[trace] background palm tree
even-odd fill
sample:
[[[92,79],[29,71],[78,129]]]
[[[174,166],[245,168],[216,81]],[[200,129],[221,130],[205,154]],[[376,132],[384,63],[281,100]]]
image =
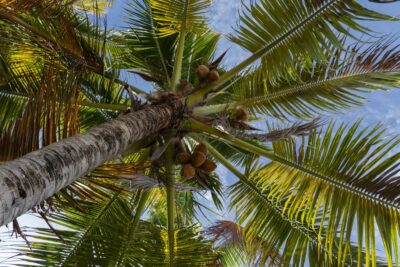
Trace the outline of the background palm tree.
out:
[[[46,266],[148,266],[281,265],[310,266],[353,265],[399,265],[398,254],[400,207],[398,168],[400,153],[390,153],[400,141],[395,137],[388,138],[381,126],[361,129],[359,121],[353,125],[326,123],[316,118],[323,111],[338,111],[361,103],[363,93],[395,87],[399,84],[400,56],[396,38],[362,41],[356,36],[372,33],[359,20],[395,20],[391,17],[367,9],[355,1],[331,0],[307,1],[260,0],[245,7],[235,34],[229,37],[231,41],[249,51],[252,55],[230,70],[222,67],[225,56],[214,53],[220,37],[209,28],[204,17],[211,0],[131,0],[126,10],[129,28],[112,32],[101,26],[100,14],[108,1],[35,1],[2,1],[0,9],[0,77],[1,159],[8,162],[0,165],[0,220],[5,224],[36,205],[35,210],[50,226],[45,229],[28,229],[23,233],[15,219],[12,226],[17,234],[33,237],[29,248],[18,249],[27,266],[32,262]],[[207,230],[201,227],[200,213],[210,209],[200,199],[209,191],[216,208],[222,209],[223,190],[220,179],[214,174],[214,162],[223,165],[240,179],[227,192],[236,222],[220,221]],[[150,93],[119,80],[121,70],[128,70],[154,85]],[[248,122],[274,117],[278,122],[259,129]],[[377,239],[382,242],[386,254],[378,256]],[[289,121],[310,120],[283,128]],[[65,228],[55,230],[54,223]],[[187,153],[193,153],[187,163]]]

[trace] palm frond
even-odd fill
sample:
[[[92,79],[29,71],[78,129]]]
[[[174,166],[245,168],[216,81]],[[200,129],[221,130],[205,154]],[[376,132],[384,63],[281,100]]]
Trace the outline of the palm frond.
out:
[[[128,29],[126,30],[114,33],[111,37],[111,41],[119,43],[119,52],[114,56],[120,63],[120,68],[125,69],[141,76],[145,79],[154,82],[163,88],[167,88],[170,83],[170,79],[172,75],[175,58],[175,49],[178,38],[178,34],[174,34],[166,36],[160,36],[160,30],[162,27],[155,18],[155,12],[153,6],[147,1],[136,0],[131,2],[126,9],[127,17]],[[186,79],[194,83],[195,77],[189,75],[198,65],[210,62],[220,36],[210,31],[199,34],[190,32],[186,34],[182,71],[182,79]]]
[[[107,12],[108,10],[112,5],[114,1],[115,0],[95,0],[97,1],[89,0],[76,0],[74,1],[70,1],[70,2],[73,6],[75,9],[83,11],[83,12],[100,13],[102,14]]]
[[[359,24],[358,20],[394,20],[396,19],[367,9],[354,0],[320,0],[316,1],[284,0],[271,1],[267,0],[251,1],[249,6],[244,5],[244,11],[240,19],[242,25],[238,28],[236,36],[230,36],[232,41],[250,51],[252,55],[222,75],[217,82],[200,90],[195,94],[191,96],[189,103],[194,105],[202,101],[201,96],[215,90],[224,90],[223,86],[234,77],[257,61],[261,60],[259,68],[261,70],[259,76],[271,82],[275,82],[281,79],[292,79],[296,77],[294,73],[288,70],[295,68],[298,62],[316,60],[320,62],[327,62],[326,51],[329,47],[342,48],[341,34],[354,37],[354,33],[369,33],[368,29]]]
[[[246,259],[247,266],[262,266],[262,262],[266,262],[270,261],[267,265],[272,266],[280,266],[280,260],[279,251],[264,249],[270,247],[265,240],[258,238],[254,238],[248,239],[245,230],[239,225],[232,221],[218,221],[208,229],[209,234],[216,240],[216,245],[222,252],[225,261],[229,261],[232,251],[237,253]],[[273,257],[274,262],[270,262]],[[240,260],[236,259],[239,264]],[[265,254],[266,252],[270,254]]]
[[[121,266],[168,266],[167,232],[164,228],[141,220],[133,235],[127,235],[134,218],[131,210],[133,206],[127,198],[119,194],[94,204],[84,202],[85,212],[80,212],[72,208],[67,208],[60,213],[51,215],[50,220],[57,225],[61,226],[66,230],[58,230],[65,240],[65,243],[53,236],[50,230],[41,228],[30,230],[30,237],[36,239],[32,244],[32,251],[25,249],[23,257],[24,262],[18,266],[30,266],[34,264],[41,266],[67,266],[78,265],[93,266],[97,265],[104,266],[116,266],[117,262]],[[176,266],[203,266],[207,264],[213,264],[216,260],[216,254],[212,251],[211,242],[200,236],[198,227],[188,227],[176,230]],[[121,257],[120,251],[123,247],[127,248]]]
[[[370,46],[356,45],[349,46],[346,50],[336,49],[327,63],[320,63],[313,61],[309,64],[303,64],[287,72],[293,73],[300,78],[272,82],[264,79],[261,70],[257,70],[237,83],[217,101],[227,103],[220,105],[220,109],[240,105],[248,106],[254,113],[260,113],[281,118],[289,118],[293,116],[299,118],[310,118],[320,115],[321,111],[337,111],[357,105],[361,105],[364,99],[363,95],[369,92],[377,90],[387,90],[398,85],[400,66],[399,62],[400,52],[391,40],[383,40]],[[203,111],[213,110],[213,106],[205,107]]]
[[[159,31],[162,36],[170,35],[181,32],[183,26],[186,32],[202,33],[206,29],[205,13],[210,5],[212,0],[149,0],[154,13],[154,18],[160,26]]]
[[[262,58],[262,65],[267,71],[263,76],[274,79],[287,76],[286,70],[288,66],[292,66],[298,58],[302,58],[326,60],[322,47],[326,48],[332,45],[341,47],[337,32],[351,37],[351,30],[366,34],[370,31],[360,24],[357,20],[390,20],[394,18],[367,9],[354,0],[349,1],[339,0],[304,1],[294,0],[285,1],[281,0],[273,1],[264,0],[249,6],[244,6],[245,10],[240,17],[241,25],[237,30],[237,36],[231,36],[232,41]]]
[[[149,76],[155,82],[161,86],[168,85],[172,73],[174,46],[177,39],[177,35],[159,37],[159,30],[160,26],[154,19],[154,11],[149,1],[134,0],[130,2],[128,6],[125,10],[127,17],[128,29],[126,30],[114,33],[111,37],[111,41],[118,43],[121,51],[117,58],[120,58],[121,65],[120,68],[124,68],[143,75]]]
[[[260,238],[268,240],[269,246],[264,246],[263,251],[264,255],[269,255],[272,260],[279,260],[273,253],[278,249],[280,253],[279,261],[282,266],[292,265],[297,266],[352,266],[362,262],[357,256],[360,255],[364,256],[367,255],[365,251],[353,244],[349,244],[346,248],[347,253],[347,257],[340,258],[338,251],[339,243],[337,239],[330,241],[330,247],[326,247],[324,236],[319,236],[319,228],[310,226],[303,219],[300,213],[290,217],[285,212],[285,207],[273,199],[268,198],[269,191],[257,185],[257,181],[247,180],[243,180],[235,184],[230,189],[230,194],[232,198],[231,207],[235,209],[238,223],[243,224],[249,241]],[[376,257],[373,264],[376,266],[387,266],[387,262],[381,257]]]
[[[398,258],[398,246],[400,210],[400,192],[396,185],[399,181],[398,175],[400,154],[386,155],[400,142],[395,138],[389,138],[385,140],[384,132],[379,125],[370,130],[359,128],[359,122],[347,128],[343,124],[336,129],[333,124],[328,126],[325,133],[314,131],[300,145],[293,141],[289,142],[275,142],[273,146],[277,159],[252,174],[249,179],[272,204],[281,208],[280,212],[286,215],[289,220],[297,220],[308,227],[318,238],[318,251],[322,248],[332,255],[336,255],[335,261],[340,265],[348,261],[362,263],[375,262],[378,253],[375,240],[380,238],[384,245],[388,265],[393,266]],[[355,226],[358,232],[357,238],[352,235]],[[358,247],[357,254],[352,247],[355,243]],[[321,252],[313,258],[319,260]]]

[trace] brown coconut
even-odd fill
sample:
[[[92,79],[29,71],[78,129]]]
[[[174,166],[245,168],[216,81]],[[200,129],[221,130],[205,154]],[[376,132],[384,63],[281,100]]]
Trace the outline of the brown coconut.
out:
[[[208,154],[208,149],[206,145],[201,143],[200,143],[195,147],[194,152],[200,152],[204,154],[206,157]]]
[[[191,157],[191,163],[193,166],[197,168],[204,164],[204,163],[206,160],[206,155],[204,153],[200,152],[194,152]]]
[[[204,79],[208,77],[210,71],[208,67],[205,65],[201,65],[197,67],[196,72],[198,76],[200,79]]]
[[[211,160],[207,159],[200,168],[201,170],[207,173],[210,173],[214,171],[217,167],[216,163]]]
[[[182,168],[182,176],[185,178],[189,178],[187,179],[194,177],[196,174],[196,169],[190,164],[185,164]]]
[[[208,75],[208,78],[209,80],[214,82],[219,80],[219,76],[220,77],[218,72],[215,70],[211,71],[210,71]]]
[[[236,120],[243,122],[248,120],[249,116],[249,111],[244,107],[239,107],[236,112],[235,116]]]
[[[181,152],[179,153],[178,153],[176,157],[176,161],[177,163],[182,165],[190,162],[191,158],[191,155],[189,153],[185,152]]]

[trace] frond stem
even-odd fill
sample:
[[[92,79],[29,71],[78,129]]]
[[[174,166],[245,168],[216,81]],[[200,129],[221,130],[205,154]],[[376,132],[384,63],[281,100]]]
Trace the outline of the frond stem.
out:
[[[136,229],[139,223],[141,217],[146,208],[146,204],[148,199],[150,195],[149,191],[143,191],[138,204],[136,208],[136,212],[134,217],[129,227],[127,239],[130,240],[133,238]],[[123,262],[123,259],[127,249],[127,245],[125,243],[122,248],[119,257],[117,261],[116,266],[122,266]]]
[[[167,197],[168,229],[168,237],[169,259],[169,266],[174,267],[175,265],[174,261],[175,253],[175,231],[174,227],[175,207],[175,190],[174,186],[175,182],[174,159],[174,152],[173,145],[169,145],[165,154],[166,158],[167,187],[166,189],[167,193]]]
[[[186,24],[186,20],[188,8],[189,0],[185,1],[183,18],[179,35],[179,39],[177,47],[177,52],[176,52],[174,68],[171,87],[172,87],[172,91],[176,91],[180,78],[181,80],[182,67],[184,50],[185,46],[186,30],[187,25]]]
[[[355,79],[360,79],[364,76],[375,73],[387,73],[393,70],[378,70],[380,71],[366,72],[349,74],[333,77],[329,79],[320,80],[307,83],[292,87],[289,87],[278,92],[274,92],[264,96],[257,96],[247,99],[232,102],[223,104],[218,104],[198,107],[194,108],[194,114],[205,115],[213,114],[219,112],[220,112],[226,109],[230,109],[238,105],[250,105],[262,102],[268,102],[273,100],[277,98],[283,97],[306,91],[313,88],[326,83]]]

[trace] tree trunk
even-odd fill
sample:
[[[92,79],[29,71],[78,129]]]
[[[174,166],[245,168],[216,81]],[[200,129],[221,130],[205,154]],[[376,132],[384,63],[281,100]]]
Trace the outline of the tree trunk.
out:
[[[26,212],[52,195],[105,162],[114,159],[132,144],[166,127],[170,124],[173,112],[172,108],[166,105],[148,106],[140,111],[121,116],[114,120],[93,128],[83,134],[68,138],[26,155],[20,158],[0,165],[0,226],[8,223]]]

